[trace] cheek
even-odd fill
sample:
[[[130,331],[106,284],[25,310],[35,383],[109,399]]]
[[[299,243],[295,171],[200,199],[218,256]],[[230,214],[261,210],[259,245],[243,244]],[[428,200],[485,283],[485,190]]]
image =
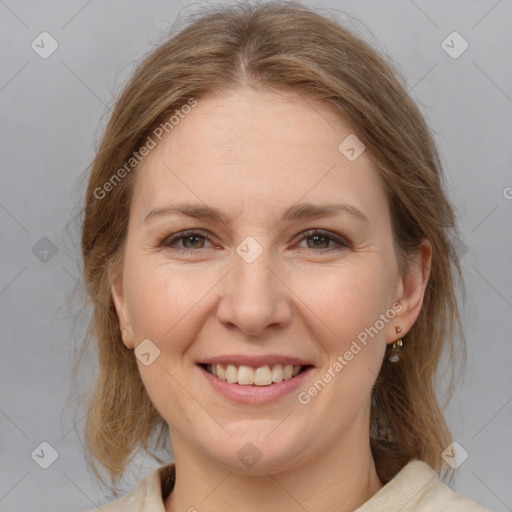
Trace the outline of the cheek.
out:
[[[138,361],[140,375],[152,403],[169,424],[173,424],[173,418],[180,417],[193,421],[193,417],[188,417],[190,408],[189,401],[194,399],[185,383],[188,377],[188,364],[183,358],[191,344],[198,337],[203,324],[201,320],[202,304],[201,300],[214,283],[208,284],[209,277],[196,271],[196,275],[167,264],[150,265],[146,259],[126,261],[125,282],[130,314],[136,345],[147,339],[151,340],[161,351],[152,364],[147,366]]]
[[[306,323],[311,327],[311,335],[324,353],[322,365],[316,379],[301,391],[298,400],[307,407],[312,417],[328,417],[333,429],[333,435],[341,429],[349,427],[350,423],[368,407],[372,388],[381,366],[386,346],[385,341],[387,323],[381,320],[381,314],[385,314],[389,307],[389,285],[379,265],[348,266],[335,269],[324,276],[319,273],[309,280],[293,283],[297,294],[305,303],[300,314],[308,319]]]
[[[297,280],[292,286],[305,305],[301,314],[308,318],[312,331],[312,336],[324,351],[323,367],[337,376],[343,374],[343,378],[331,379],[337,383],[333,387],[341,386],[345,389],[360,388],[370,389],[380,368],[386,347],[385,340],[388,326],[395,313],[391,308],[392,285],[389,278],[390,272],[384,272],[381,264],[369,264],[333,269],[327,273],[318,273],[305,280]]]
[[[219,279],[219,273],[197,269],[193,271],[189,269],[179,268],[168,263],[149,264],[141,258],[126,262],[126,269],[125,278],[129,312],[137,342],[148,337],[160,347],[172,347],[174,352],[180,350],[189,340],[194,338],[195,330],[201,328],[198,316],[207,301],[208,292],[213,290]]]
[[[304,280],[304,273],[294,279],[293,290],[305,305],[311,310],[311,314],[323,321],[325,328],[339,334],[340,330],[347,335],[356,335],[360,330],[374,324],[381,314],[390,306],[389,301],[392,294],[392,285],[389,278],[390,272],[384,272],[381,265],[368,263],[357,265],[347,265],[343,267],[329,269],[310,274]],[[346,339],[346,335],[341,338]]]

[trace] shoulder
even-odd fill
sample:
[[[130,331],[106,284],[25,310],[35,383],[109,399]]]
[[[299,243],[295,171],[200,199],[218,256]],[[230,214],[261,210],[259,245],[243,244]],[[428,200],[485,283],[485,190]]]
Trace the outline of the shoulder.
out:
[[[128,511],[147,512],[165,512],[163,495],[168,491],[164,488],[168,486],[174,474],[174,463],[156,468],[151,474],[141,479],[133,489],[123,496],[100,506],[87,512],[124,512]]]
[[[491,512],[474,501],[453,491],[439,480],[437,473],[424,462],[417,460],[412,460],[389,482],[367,502],[356,511],[361,512],[387,511],[416,512]]]

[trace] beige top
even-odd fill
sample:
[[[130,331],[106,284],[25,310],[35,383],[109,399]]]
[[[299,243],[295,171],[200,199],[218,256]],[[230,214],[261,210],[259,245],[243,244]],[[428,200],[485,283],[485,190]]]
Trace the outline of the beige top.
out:
[[[438,479],[437,473],[424,462],[417,460],[412,460],[398,474],[374,495],[371,499],[361,506],[354,512],[491,512],[468,498],[455,493]],[[129,493],[122,497],[110,502],[91,512],[165,512],[164,501],[172,489],[172,480],[175,469],[174,462],[156,469],[148,476],[142,479],[138,483]]]

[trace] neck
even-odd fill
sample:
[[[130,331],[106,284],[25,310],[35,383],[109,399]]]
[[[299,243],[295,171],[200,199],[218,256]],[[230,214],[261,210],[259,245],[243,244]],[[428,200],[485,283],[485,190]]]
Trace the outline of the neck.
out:
[[[281,473],[251,476],[233,472],[205,457],[203,453],[173,439],[173,446],[176,468],[176,481],[174,489],[165,502],[165,511],[170,512],[200,510],[206,512],[214,512],[228,510],[243,510],[249,512],[260,512],[263,508],[268,512],[296,511],[321,512],[348,512],[356,509],[371,498],[383,485],[378,477],[370,449],[369,441],[364,445],[355,445],[350,440],[334,448],[330,446],[326,448],[326,452],[306,464]]]

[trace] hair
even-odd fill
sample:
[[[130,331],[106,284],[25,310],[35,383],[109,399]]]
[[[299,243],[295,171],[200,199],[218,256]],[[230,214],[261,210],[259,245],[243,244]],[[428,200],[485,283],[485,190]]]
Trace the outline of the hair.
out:
[[[395,67],[360,37],[335,20],[299,3],[272,2],[256,5],[246,3],[211,7],[195,13],[177,33],[153,49],[137,68],[117,100],[103,134],[90,171],[81,220],[82,234],[83,278],[92,315],[85,342],[96,341],[100,369],[88,402],[84,432],[87,459],[96,476],[114,492],[99,470],[106,470],[111,484],[118,483],[139,448],[161,461],[156,453],[164,447],[169,428],[152,403],[140,378],[134,354],[122,342],[119,323],[110,288],[122,268],[130,204],[137,168],[120,174],[122,168],[141,148],[156,127],[193,98],[197,101],[208,94],[246,88],[296,92],[308,99],[321,100],[351,124],[354,133],[361,140],[382,181],[390,206],[394,246],[401,273],[408,270],[423,238],[432,243],[431,269],[420,314],[405,338],[399,363],[393,364],[385,358],[372,391],[370,443],[379,478],[386,483],[412,459],[420,459],[439,472],[444,468],[440,454],[453,441],[436,395],[438,366],[446,350],[452,394],[456,341],[465,341],[457,301],[457,284],[464,286],[453,233],[458,234],[454,211],[444,191],[445,180],[434,138]],[[117,171],[118,180],[104,192],[111,181]]]

